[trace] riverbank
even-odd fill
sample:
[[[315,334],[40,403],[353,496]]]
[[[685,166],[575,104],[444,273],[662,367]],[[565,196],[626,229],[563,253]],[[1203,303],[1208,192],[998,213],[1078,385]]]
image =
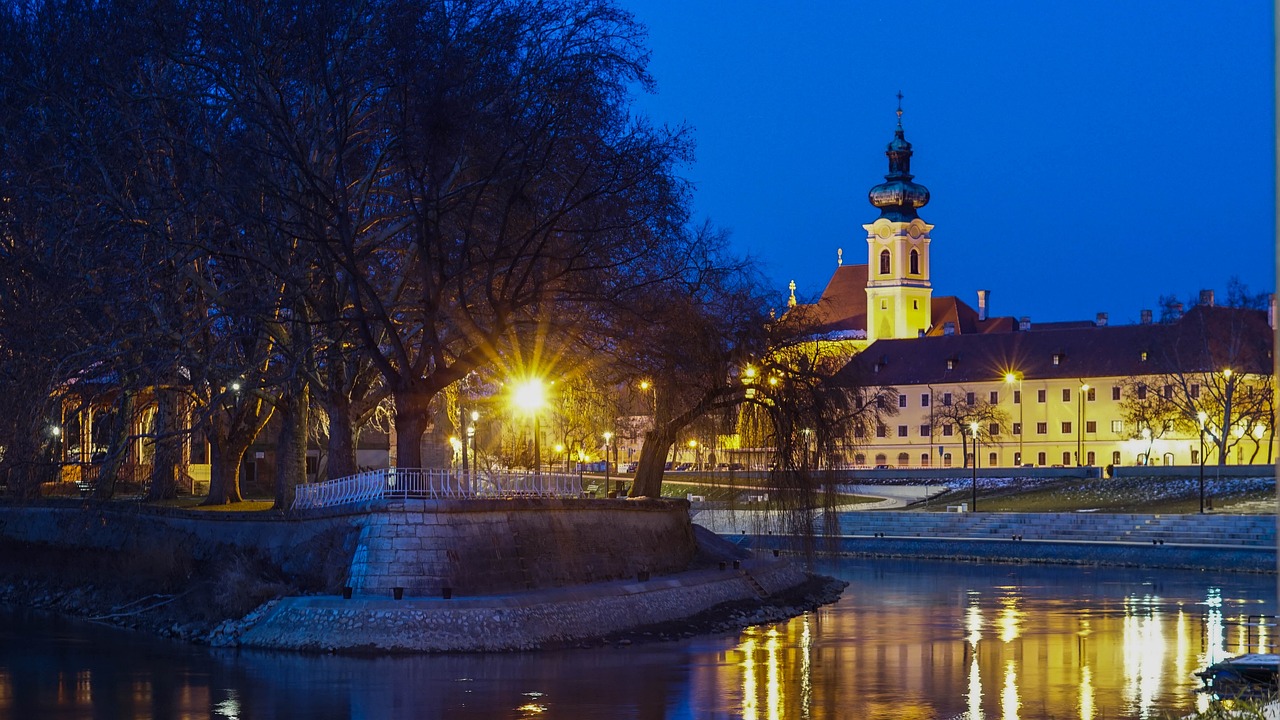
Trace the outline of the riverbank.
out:
[[[834,531],[828,536],[808,540],[785,533],[785,516],[766,512],[733,514],[706,510],[694,518],[740,544],[761,549],[874,557],[893,557],[1027,563],[1044,563],[1272,573],[1277,572],[1276,520],[1274,516],[1211,514],[1168,515],[1162,514],[959,512],[836,512],[832,523],[820,523]]]
[[[141,513],[90,505],[3,509],[0,515],[0,603],[95,621],[195,643],[326,652],[451,652],[517,650],[595,642],[638,635],[646,627],[672,625],[682,634],[706,627],[728,628],[788,618],[838,598],[840,586],[771,557],[762,560],[689,523],[684,503],[596,501],[556,503],[551,508],[526,500],[507,503],[400,503],[308,518],[236,519]],[[483,551],[490,555],[485,565],[461,561]],[[480,532],[498,527],[514,528],[508,535]]]

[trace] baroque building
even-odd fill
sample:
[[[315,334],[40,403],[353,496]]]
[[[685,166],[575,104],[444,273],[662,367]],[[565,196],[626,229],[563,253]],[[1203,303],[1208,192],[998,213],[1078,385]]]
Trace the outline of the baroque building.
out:
[[[815,328],[814,343],[852,358],[841,374],[891,391],[897,406],[882,408],[885,419],[875,427],[858,428],[848,463],[855,466],[950,467],[1075,466],[1241,464],[1275,462],[1275,416],[1272,366],[1275,296],[1268,296],[1267,309],[1218,306],[1213,292],[1205,290],[1191,308],[1168,307],[1158,323],[1147,309],[1138,325],[1111,325],[1104,313],[1092,320],[1033,324],[1029,317],[992,317],[988,290],[976,290],[977,308],[955,297],[933,296],[930,256],[933,226],[918,216],[930,193],[909,171],[914,149],[905,138],[900,105],[896,130],[886,150],[889,172],[868,196],[881,215],[866,225],[867,264],[845,265],[839,251],[836,270],[816,304],[797,304],[793,284],[788,313]]]

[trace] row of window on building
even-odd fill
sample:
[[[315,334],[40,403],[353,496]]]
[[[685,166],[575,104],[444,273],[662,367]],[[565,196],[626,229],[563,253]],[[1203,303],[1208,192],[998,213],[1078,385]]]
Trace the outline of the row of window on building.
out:
[[[1175,389],[1173,385],[1164,385],[1160,390],[1161,395],[1167,399],[1173,399]],[[1096,388],[1090,388],[1082,391],[1086,402],[1096,402]],[[950,407],[955,399],[953,393],[947,392],[941,395],[941,405]],[[1147,399],[1148,390],[1147,385],[1138,385],[1135,389],[1137,399]],[[909,408],[909,394],[903,393],[898,395],[898,408]],[[1188,392],[1189,396],[1194,399],[1200,397],[1200,384],[1190,384]],[[1061,388],[1062,402],[1071,402],[1073,398],[1072,388]],[[1112,386],[1112,401],[1118,401],[1122,399],[1123,392],[1121,386]],[[919,407],[929,407],[931,402],[931,393],[921,393]],[[1046,403],[1048,394],[1047,389],[1038,389],[1037,394],[1037,403]],[[996,404],[1000,402],[1000,391],[989,391],[989,404]],[[976,403],[976,392],[968,392],[964,394],[966,404],[972,405]],[[1021,390],[1012,390],[1012,404],[1022,403]],[[879,408],[885,408],[887,402],[883,396],[877,396],[876,403]],[[864,403],[859,399],[859,408]]]
[[[951,437],[956,434],[957,426],[953,424],[946,424],[940,427],[940,436]],[[1061,421],[1060,426],[1061,434],[1071,435],[1076,427],[1072,421]],[[1124,433],[1124,424],[1122,420],[1112,420],[1110,424],[1111,432],[1119,434]],[[1049,432],[1049,422],[1037,422],[1035,434],[1046,436]],[[1097,421],[1089,420],[1084,422],[1084,433],[1097,434]],[[881,424],[876,427],[876,438],[886,438],[890,436],[888,426]],[[923,423],[919,428],[919,437],[932,437],[932,425]],[[987,428],[988,434],[993,437],[1001,435],[1001,429],[999,423],[990,423]],[[902,438],[910,437],[908,425],[897,425],[896,436]],[[1022,423],[1014,422],[1011,427],[1011,435],[1018,436],[1022,435]],[[856,438],[866,437],[865,426],[857,425],[854,432]]]
[[[1073,451],[1062,451],[1061,462],[1057,463],[1057,455],[1053,456],[1055,463],[1064,466],[1075,466],[1075,460]],[[896,455],[896,467],[911,467],[911,453],[901,452]],[[890,456],[886,453],[879,453],[874,456],[874,466],[890,466]],[[1047,452],[1037,452],[1034,465],[1049,466],[1051,455]],[[918,467],[925,468],[931,467],[932,453],[920,453]],[[987,467],[997,467],[1000,461],[998,453],[990,451],[986,458]],[[1095,451],[1086,451],[1084,459],[1084,465],[1095,466],[1098,458]],[[941,467],[953,467],[953,454],[944,451],[941,455]],[[867,467],[867,455],[859,452],[855,457],[855,466]],[[1110,460],[1111,465],[1121,465],[1121,451],[1111,451]],[[1015,452],[1013,466],[1020,466],[1024,464],[1021,452]],[[1192,450],[1191,464],[1199,463],[1198,453]],[[1166,454],[1164,460],[1166,464],[1173,464],[1174,458],[1172,454]],[[1135,460],[1137,464],[1145,464],[1146,458],[1140,454]],[[973,463],[973,453],[966,453],[967,463]]]

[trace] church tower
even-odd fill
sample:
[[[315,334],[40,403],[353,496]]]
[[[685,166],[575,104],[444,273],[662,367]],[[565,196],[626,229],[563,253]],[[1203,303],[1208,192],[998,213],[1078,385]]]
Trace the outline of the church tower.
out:
[[[931,326],[931,293],[929,251],[931,226],[918,217],[917,210],[929,202],[929,190],[911,180],[910,161],[913,153],[911,144],[905,140],[902,124],[901,93],[899,93],[898,122],[894,138],[887,146],[889,169],[884,182],[872,188],[869,193],[870,203],[881,210],[880,217],[870,224],[862,225],[867,232],[868,258],[866,291],[867,295],[867,330],[868,340],[918,337]]]

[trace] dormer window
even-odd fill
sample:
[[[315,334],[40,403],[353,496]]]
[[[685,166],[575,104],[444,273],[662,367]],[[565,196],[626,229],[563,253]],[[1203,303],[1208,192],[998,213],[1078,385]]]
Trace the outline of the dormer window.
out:
[[[1146,351],[1142,351],[1140,355],[1140,361],[1145,362],[1146,362],[1148,358],[1148,354]]]
[[[1052,356],[1052,365],[1056,366],[1060,365],[1063,356],[1059,353],[1054,353]]]
[[[946,370],[954,370],[956,363],[956,359],[950,358],[946,360]]]

